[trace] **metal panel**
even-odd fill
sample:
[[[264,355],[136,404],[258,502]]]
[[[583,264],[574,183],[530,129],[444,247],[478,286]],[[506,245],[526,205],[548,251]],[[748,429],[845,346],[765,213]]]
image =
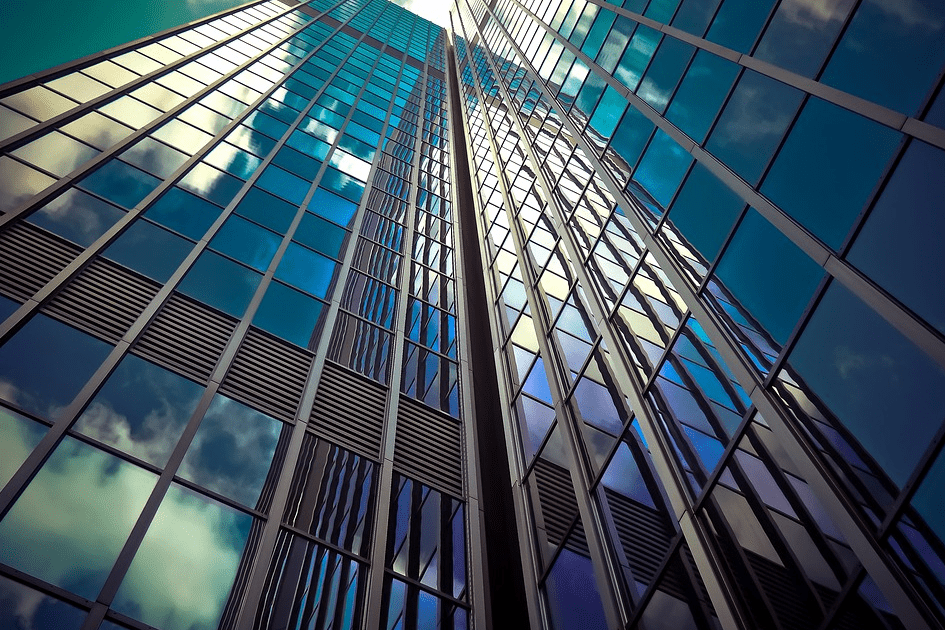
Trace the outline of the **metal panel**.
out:
[[[415,479],[459,497],[463,496],[462,464],[460,426],[456,420],[426,407],[406,396],[400,396],[394,457],[394,468]]]
[[[81,253],[81,248],[41,229],[20,221],[0,234],[0,292],[20,301],[24,301],[33,295]]]
[[[327,361],[322,373],[312,411],[310,423],[317,434],[347,448],[375,459],[379,458],[381,439],[386,409],[387,390],[359,374]]]

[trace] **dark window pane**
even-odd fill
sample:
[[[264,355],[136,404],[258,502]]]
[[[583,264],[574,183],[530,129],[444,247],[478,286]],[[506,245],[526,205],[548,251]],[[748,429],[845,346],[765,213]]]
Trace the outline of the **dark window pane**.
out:
[[[251,188],[239,203],[235,211],[238,214],[251,219],[281,234],[285,233],[297,213],[298,208],[276,197],[257,188]]]
[[[758,47],[753,56],[808,77],[814,77],[820,69],[838,34],[855,0],[822,0],[813,5],[807,0],[782,0]]]
[[[792,120],[802,98],[802,92],[752,71],[745,70],[706,145],[707,149],[719,158],[736,173],[752,184],[757,182]]]
[[[302,203],[310,186],[310,183],[282,169],[272,166],[268,166],[257,181],[256,185],[297,205]]]
[[[274,276],[320,298],[325,298],[331,285],[336,267],[335,262],[308,249],[295,243],[290,243],[281,260]]]
[[[663,208],[667,208],[694,158],[662,130],[658,130],[643,156],[633,178],[644,187]]]
[[[608,627],[599,594],[595,586],[594,570],[590,558],[579,554],[566,547],[559,554],[547,577],[544,587],[554,630],[567,630],[573,628],[581,628],[585,630],[602,630]]]
[[[655,126],[652,122],[647,119],[641,112],[631,105],[627,109],[615,133],[610,147],[619,154],[630,167],[634,166],[639,158]]]
[[[0,394],[6,400],[38,415],[52,418],[63,408],[68,405],[111,350],[111,346],[42,314],[35,316],[0,348]]]
[[[831,247],[838,249],[850,229],[852,222],[861,211],[901,137],[898,132],[816,98],[811,98],[805,106],[762,186],[761,191]]]
[[[149,137],[145,137],[120,154],[121,159],[150,173],[162,178],[168,177],[189,159],[187,155]]]
[[[126,213],[116,207],[75,188],[71,188],[64,193],[29,215],[26,220],[31,223],[44,228],[83,247],[90,245],[121,218]]]
[[[314,179],[321,165],[321,162],[305,155],[290,147],[284,146],[279,151],[273,159],[273,163],[284,168],[301,177],[310,181]]]
[[[912,505],[925,520],[934,533],[938,535],[940,539],[945,539],[945,511],[942,510],[942,506],[945,501],[945,454],[940,453],[936,461],[926,475],[913,498]]]
[[[0,489],[4,486],[16,472],[45,434],[49,427],[5,408],[0,406]]]
[[[342,228],[306,211],[294,235],[294,239],[320,252],[333,258],[339,258],[341,250],[348,232]]]
[[[260,271],[265,271],[279,246],[281,239],[278,235],[238,216],[230,216],[210,242],[210,247],[220,252],[238,260]]]
[[[202,238],[206,232],[221,213],[221,208],[179,188],[174,187],[167,192],[147,210],[144,216],[153,221],[195,240]]]
[[[312,335],[323,307],[322,303],[302,293],[277,282],[272,281],[253,319],[253,324],[284,339],[303,347],[312,345]]]
[[[0,628],[12,630],[79,630],[86,616],[86,612],[13,580],[0,576]]]
[[[191,250],[194,244],[145,220],[139,220],[134,223],[114,242],[104,251],[103,256],[130,268],[161,283],[166,282]]]
[[[717,267],[717,276],[739,302],[767,331],[780,344],[784,343],[809,302],[823,273],[823,269],[799,249],[786,237],[753,209],[749,209]]]
[[[720,3],[720,0],[684,0],[675,17],[672,23],[673,26],[700,37],[704,34],[706,29],[713,17]]]
[[[941,236],[945,230],[945,215],[942,211],[942,201],[945,197],[945,152],[917,140],[913,140],[886,186],[848,255],[850,261],[868,274],[879,284],[945,334],[945,284],[941,280],[941,270],[945,268],[945,250],[942,246]]]
[[[940,367],[872,310],[838,283],[834,283],[820,303],[790,356],[790,363],[811,388],[880,465],[898,486],[904,484],[924,451],[915,445],[927,445],[940,427],[945,411],[945,376]]]
[[[691,45],[671,37],[665,37],[662,42],[641,83],[637,90],[638,95],[658,111],[664,111],[695,49]]]
[[[82,180],[79,185],[125,208],[133,208],[153,190],[159,185],[160,181],[144,172],[113,158],[103,166]]]
[[[687,241],[691,244],[710,262],[714,261],[729,231],[745,205],[744,201],[703,166],[698,162],[692,170],[670,211],[668,219]]]
[[[249,303],[261,278],[260,274],[210,251],[204,251],[179,285],[180,291],[223,311],[235,317],[241,317]]]
[[[699,50],[673,99],[666,114],[667,118],[698,143],[702,143],[722,105],[740,69],[736,64],[705,51]]]
[[[774,0],[724,0],[706,36],[707,39],[742,53],[749,53],[774,4]]]

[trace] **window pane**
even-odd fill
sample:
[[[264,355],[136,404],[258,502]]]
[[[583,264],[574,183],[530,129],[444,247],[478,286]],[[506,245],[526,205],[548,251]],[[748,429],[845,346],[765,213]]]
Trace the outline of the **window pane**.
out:
[[[334,258],[339,258],[341,250],[348,232],[342,228],[315,215],[307,212],[303,217],[294,235],[294,239],[318,251]]]
[[[808,77],[814,77],[820,69],[838,34],[855,0],[821,0],[814,5],[806,0],[782,0],[758,47],[753,56]]]
[[[159,198],[146,212],[144,216],[153,221],[195,240],[202,238],[209,228],[221,213],[221,208],[175,186]]]
[[[0,628],[15,630],[79,630],[86,616],[86,612],[13,580],[0,576]]]
[[[180,291],[235,317],[241,317],[249,303],[261,278],[260,274],[210,251],[204,251],[182,281],[179,287]]]
[[[332,282],[336,266],[335,262],[308,249],[295,243],[290,243],[275,273],[275,277],[312,294],[320,298],[325,298]]]
[[[714,261],[732,226],[745,205],[744,201],[703,166],[698,162],[692,170],[670,211],[668,219],[677,230],[710,262]]]
[[[635,173],[634,179],[644,187],[663,208],[668,207],[674,195],[694,158],[662,130],[658,130],[654,136]]]
[[[210,247],[242,262],[260,271],[265,271],[278,248],[281,241],[281,237],[272,232],[238,216],[230,216],[210,242]]]
[[[78,184],[82,187],[107,199],[125,208],[133,208],[160,184],[160,180],[142,171],[113,158],[103,166],[88,176]]]
[[[667,118],[698,143],[702,143],[721,107],[740,69],[736,64],[707,52],[699,50],[674,97],[666,114]]]
[[[636,93],[658,111],[663,112],[691,57],[695,49],[691,45],[671,37],[667,37],[663,40]]]
[[[322,309],[322,303],[302,293],[277,282],[272,281],[253,320],[253,324],[278,336],[302,347],[310,347],[313,343],[312,335]]]
[[[352,220],[357,209],[357,205],[321,187],[317,188],[308,206],[309,210],[338,224],[344,226],[348,226]]]
[[[83,247],[89,246],[125,214],[122,210],[75,188],[71,188],[64,193],[29,215],[26,220],[33,224],[44,228]]]
[[[235,212],[277,232],[282,234],[286,232],[297,212],[297,207],[257,188],[251,188],[237,206]]]
[[[144,220],[139,220],[134,223],[102,253],[105,257],[128,267],[161,283],[166,282],[175,271],[193,247],[193,243],[188,241]]]
[[[749,53],[774,4],[774,0],[724,0],[706,37],[710,41],[717,43],[742,53]]]
[[[33,420],[0,406],[0,489],[8,482],[45,434],[48,427]]]

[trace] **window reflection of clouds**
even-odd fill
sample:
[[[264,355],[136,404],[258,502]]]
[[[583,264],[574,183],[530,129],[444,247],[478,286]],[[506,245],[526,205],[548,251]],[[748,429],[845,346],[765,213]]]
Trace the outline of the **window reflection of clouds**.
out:
[[[136,520],[156,480],[155,476],[104,452],[71,438],[65,438],[0,523],[0,561],[90,599],[96,597]]]
[[[9,410],[0,407],[0,487],[4,486],[12,477],[20,466],[39,442],[47,430],[45,426]]]
[[[72,188],[29,215],[27,221],[44,228],[81,246],[86,247],[91,244],[124,215],[124,211],[76,189]]]
[[[78,630],[86,616],[86,612],[22,584],[0,576],[0,628],[15,630]]]

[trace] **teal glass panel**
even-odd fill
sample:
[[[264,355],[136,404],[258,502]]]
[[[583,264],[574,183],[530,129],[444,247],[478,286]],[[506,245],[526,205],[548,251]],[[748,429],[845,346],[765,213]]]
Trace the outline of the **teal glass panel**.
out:
[[[210,247],[219,252],[227,255],[260,271],[265,271],[277,250],[282,239],[276,234],[238,216],[230,216],[210,242]]]
[[[753,56],[805,76],[812,77],[817,75],[834,43],[855,0],[822,0],[813,5],[807,0],[782,0],[772,20],[768,26]]]
[[[655,125],[631,104],[627,109],[613,137],[610,147],[626,161],[627,165],[632,168],[636,163],[643,151],[654,129]]]
[[[250,269],[210,251],[205,251],[198,259],[179,285],[180,291],[238,318],[242,316],[251,299],[262,276]]]
[[[695,49],[691,45],[671,37],[665,37],[662,42],[637,90],[637,94],[659,112],[664,111],[692,56]]]
[[[128,267],[160,283],[166,282],[186,257],[193,247],[193,243],[147,221],[137,220],[125,232],[104,251],[103,256]]]
[[[51,596],[5,577],[0,577],[0,628],[12,630],[79,630],[85,620],[87,613]]]
[[[190,446],[181,463],[178,476],[249,507],[255,506],[268,474],[280,435],[285,425],[281,422],[218,393],[201,422]]]
[[[667,118],[699,144],[703,142],[734,82],[739,70],[738,65],[705,51],[699,50],[672,100],[666,114]]]
[[[633,179],[643,186],[658,203],[664,208],[668,207],[690,165],[694,158],[662,130],[658,130],[651,141],[636,170]]]
[[[156,201],[145,213],[145,217],[194,240],[202,238],[209,228],[222,212],[220,207],[208,202],[201,198],[179,188],[174,187],[169,190]]]
[[[213,630],[217,628],[236,575],[252,522],[252,517],[176,484],[169,488],[119,588],[112,605],[115,610],[163,630]]]
[[[574,107],[581,112],[587,115],[594,113],[594,108],[602,94],[606,86],[604,79],[595,73],[591,73],[587,77],[576,98]]]
[[[323,307],[322,303],[304,294],[278,282],[272,282],[269,287],[252,322],[256,326],[302,347],[309,347],[313,342],[312,336]]]
[[[824,296],[789,357],[790,363],[813,391],[872,456],[899,487],[906,482],[945,417],[945,374],[940,367],[870,308],[836,281]]]
[[[749,209],[723,255],[716,272],[720,280],[746,310],[758,321],[777,343],[783,345],[804,311],[824,273],[822,268],[805,254],[777,229],[753,209]]]
[[[48,430],[47,426],[0,406],[0,488],[6,485],[39,442]]]
[[[605,71],[613,73],[619,61],[634,30],[636,23],[623,16],[619,16],[614,23],[613,27],[607,35],[597,58],[597,62]]]
[[[822,82],[909,115],[915,114],[922,101],[930,90],[945,61],[945,6],[938,0],[917,0],[907,3],[882,0],[864,0],[855,13],[821,77]]]
[[[617,16],[611,11],[605,8],[600,8],[596,18],[586,37],[585,41],[581,46],[581,50],[591,59],[595,58],[601,49],[605,38],[611,30]]]
[[[945,214],[942,209],[945,196],[945,152],[914,139],[901,159],[861,230],[848,256],[848,260],[869,275],[872,279],[940,331],[945,333],[945,283],[941,282],[940,270],[945,269],[945,250],[940,239],[945,230]]]
[[[157,187],[160,181],[156,178],[138,169],[118,160],[112,159],[82,180],[78,185],[96,194],[125,208],[133,208],[152,191]]]
[[[122,217],[126,213],[114,206],[74,188],[70,189],[27,216],[26,221],[50,231],[83,247],[89,246]]]
[[[722,0],[684,0],[671,23],[675,27],[690,33],[699,37],[703,36],[719,5]]]
[[[257,110],[244,120],[244,124],[274,139],[280,139],[290,125],[282,121],[280,121]]]
[[[249,190],[236,208],[235,212],[277,232],[283,234],[287,231],[298,211],[297,207],[285,201],[254,187]]]
[[[673,17],[677,7],[680,3],[680,0],[651,0],[646,9],[644,15],[654,20],[668,24]]]
[[[364,183],[329,166],[325,171],[321,184],[322,186],[334,191],[343,197],[355,203],[359,203],[365,187]]]
[[[105,452],[70,437],[65,437],[20,496],[0,523],[0,561],[20,570],[89,599],[96,598],[156,482],[156,476]]]
[[[272,163],[285,169],[309,181],[314,180],[321,165],[320,161],[311,158],[290,147],[283,146],[275,156]]]
[[[321,298],[326,298],[327,294],[332,282],[336,266],[334,261],[295,243],[290,243],[275,273],[275,277],[291,285],[299,288]]]
[[[941,539],[945,539],[945,510],[942,510],[942,506],[945,501],[945,456],[941,452],[925,477],[912,499],[912,505],[919,513],[934,533]]]
[[[189,156],[149,137],[144,137],[131,147],[120,154],[121,159],[150,173],[163,179],[168,177],[188,160]]]
[[[641,24],[636,30],[627,47],[617,67],[614,72],[614,76],[630,90],[635,91],[660,41],[661,35],[658,31]]]
[[[268,166],[255,183],[262,189],[272,193],[296,205],[300,205],[304,199],[310,187],[310,183],[280,168],[273,166]]]
[[[601,99],[594,111],[589,123],[590,127],[604,138],[610,138],[613,134],[616,127],[627,106],[627,100],[611,87],[608,85]]]
[[[209,164],[225,171],[230,174],[245,180],[256,171],[262,160],[254,155],[239,149],[228,143],[222,141],[202,159]]]
[[[924,115],[923,120],[928,123],[945,129],[945,89],[940,89],[938,93],[929,106],[928,110]]]
[[[74,430],[157,466],[164,466],[193,412],[203,392],[203,387],[180,376],[133,355],[127,354],[77,420]]]
[[[221,206],[226,206],[235,196],[243,185],[242,181],[230,175],[202,163],[198,163],[190,171],[177,185],[191,191]]]
[[[901,138],[901,134],[844,109],[812,97],[806,104],[760,190],[789,214],[835,250],[839,248],[849,231],[854,220],[862,210]]]
[[[724,0],[706,36],[708,40],[743,53],[749,53],[768,17],[776,0]]]
[[[673,204],[667,219],[677,231],[711,263],[715,260],[729,232],[745,206],[745,202],[734,192],[726,186],[700,163],[696,163]]]
[[[61,410],[69,404],[112,349],[110,345],[39,313],[35,316],[0,348],[0,397],[29,412],[51,419]]]
[[[801,92],[784,84],[749,70],[745,70],[737,84],[705,146],[712,153],[750,184],[757,182],[791,122],[803,96]]]
[[[346,230],[313,214],[306,212],[303,217],[293,237],[297,241],[319,252],[336,259],[340,257],[342,247],[348,234]]]
[[[312,198],[309,203],[308,209],[313,212],[343,226],[349,226],[353,219],[357,209],[357,205],[346,199],[339,196],[324,188],[320,187],[315,190]]]

